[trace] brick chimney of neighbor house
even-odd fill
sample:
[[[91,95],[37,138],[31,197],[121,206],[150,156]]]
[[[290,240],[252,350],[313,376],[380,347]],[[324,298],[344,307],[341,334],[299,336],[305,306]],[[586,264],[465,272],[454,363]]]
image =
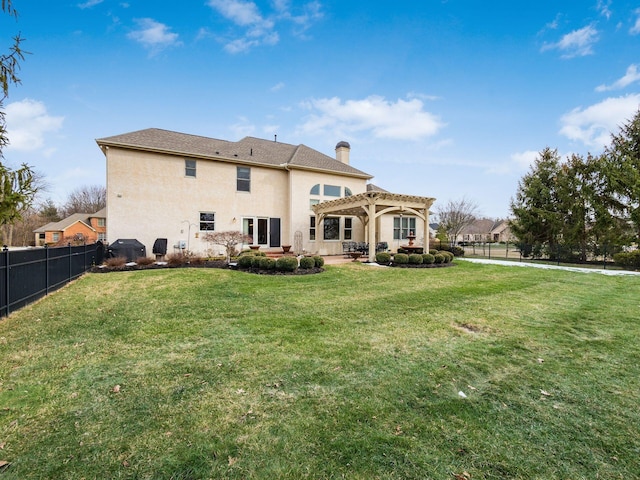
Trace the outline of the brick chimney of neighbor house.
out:
[[[347,141],[340,141],[336,146],[336,160],[349,165],[350,145]]]

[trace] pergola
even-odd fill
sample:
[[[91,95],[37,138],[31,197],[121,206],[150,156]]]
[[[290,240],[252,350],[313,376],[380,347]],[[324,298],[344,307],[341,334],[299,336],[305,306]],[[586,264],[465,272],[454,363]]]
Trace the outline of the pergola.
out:
[[[368,261],[375,262],[376,236],[378,218],[383,215],[396,213],[403,214],[413,214],[424,221],[424,251],[427,252],[429,248],[429,209],[435,200],[435,198],[390,193],[378,191],[371,191],[316,204],[312,208],[315,214],[318,227],[323,224],[324,218],[330,215],[353,216],[358,217],[365,227],[365,239],[368,243]]]

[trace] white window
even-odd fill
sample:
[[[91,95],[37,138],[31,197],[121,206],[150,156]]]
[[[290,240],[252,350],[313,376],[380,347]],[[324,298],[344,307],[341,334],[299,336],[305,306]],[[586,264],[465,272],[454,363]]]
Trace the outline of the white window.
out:
[[[400,217],[394,217],[394,231],[393,236],[394,240],[406,239],[408,234],[411,233],[415,235],[416,227],[416,217],[406,217],[402,216]]]

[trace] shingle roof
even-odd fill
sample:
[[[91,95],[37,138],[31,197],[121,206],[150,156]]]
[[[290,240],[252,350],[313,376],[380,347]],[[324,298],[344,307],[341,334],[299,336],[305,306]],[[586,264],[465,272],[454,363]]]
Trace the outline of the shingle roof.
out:
[[[75,213],[58,222],[52,222],[45,225],[35,230],[34,229],[34,233],[43,233],[47,231],[63,231],[75,223],[79,221],[85,224],[89,228],[93,229],[88,222],[88,218],[96,215],[84,213]]]
[[[144,150],[216,160],[240,162],[248,164],[264,165],[276,167],[299,168],[326,171],[365,178],[371,178],[371,175],[304,145],[294,145],[251,137],[246,137],[237,142],[223,140],[153,128],[127,133],[95,140],[100,147],[108,146]]]

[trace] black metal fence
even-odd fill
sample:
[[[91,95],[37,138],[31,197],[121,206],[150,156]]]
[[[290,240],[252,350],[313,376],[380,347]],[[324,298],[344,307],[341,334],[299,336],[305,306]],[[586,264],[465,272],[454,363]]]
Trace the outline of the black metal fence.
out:
[[[595,266],[605,269],[614,265],[614,255],[625,250],[621,246],[613,245],[591,245],[583,246],[562,244],[550,245],[536,245],[520,243],[461,242],[458,246],[464,248],[465,255],[497,259],[506,259],[520,261],[539,261],[559,264],[569,264],[578,265],[582,264]]]
[[[38,299],[63,286],[84,273],[94,265],[102,263],[104,252],[104,246],[99,242],[94,244],[77,246],[49,247],[21,250],[10,250],[5,246],[0,254],[0,317],[8,315],[12,312]]]

